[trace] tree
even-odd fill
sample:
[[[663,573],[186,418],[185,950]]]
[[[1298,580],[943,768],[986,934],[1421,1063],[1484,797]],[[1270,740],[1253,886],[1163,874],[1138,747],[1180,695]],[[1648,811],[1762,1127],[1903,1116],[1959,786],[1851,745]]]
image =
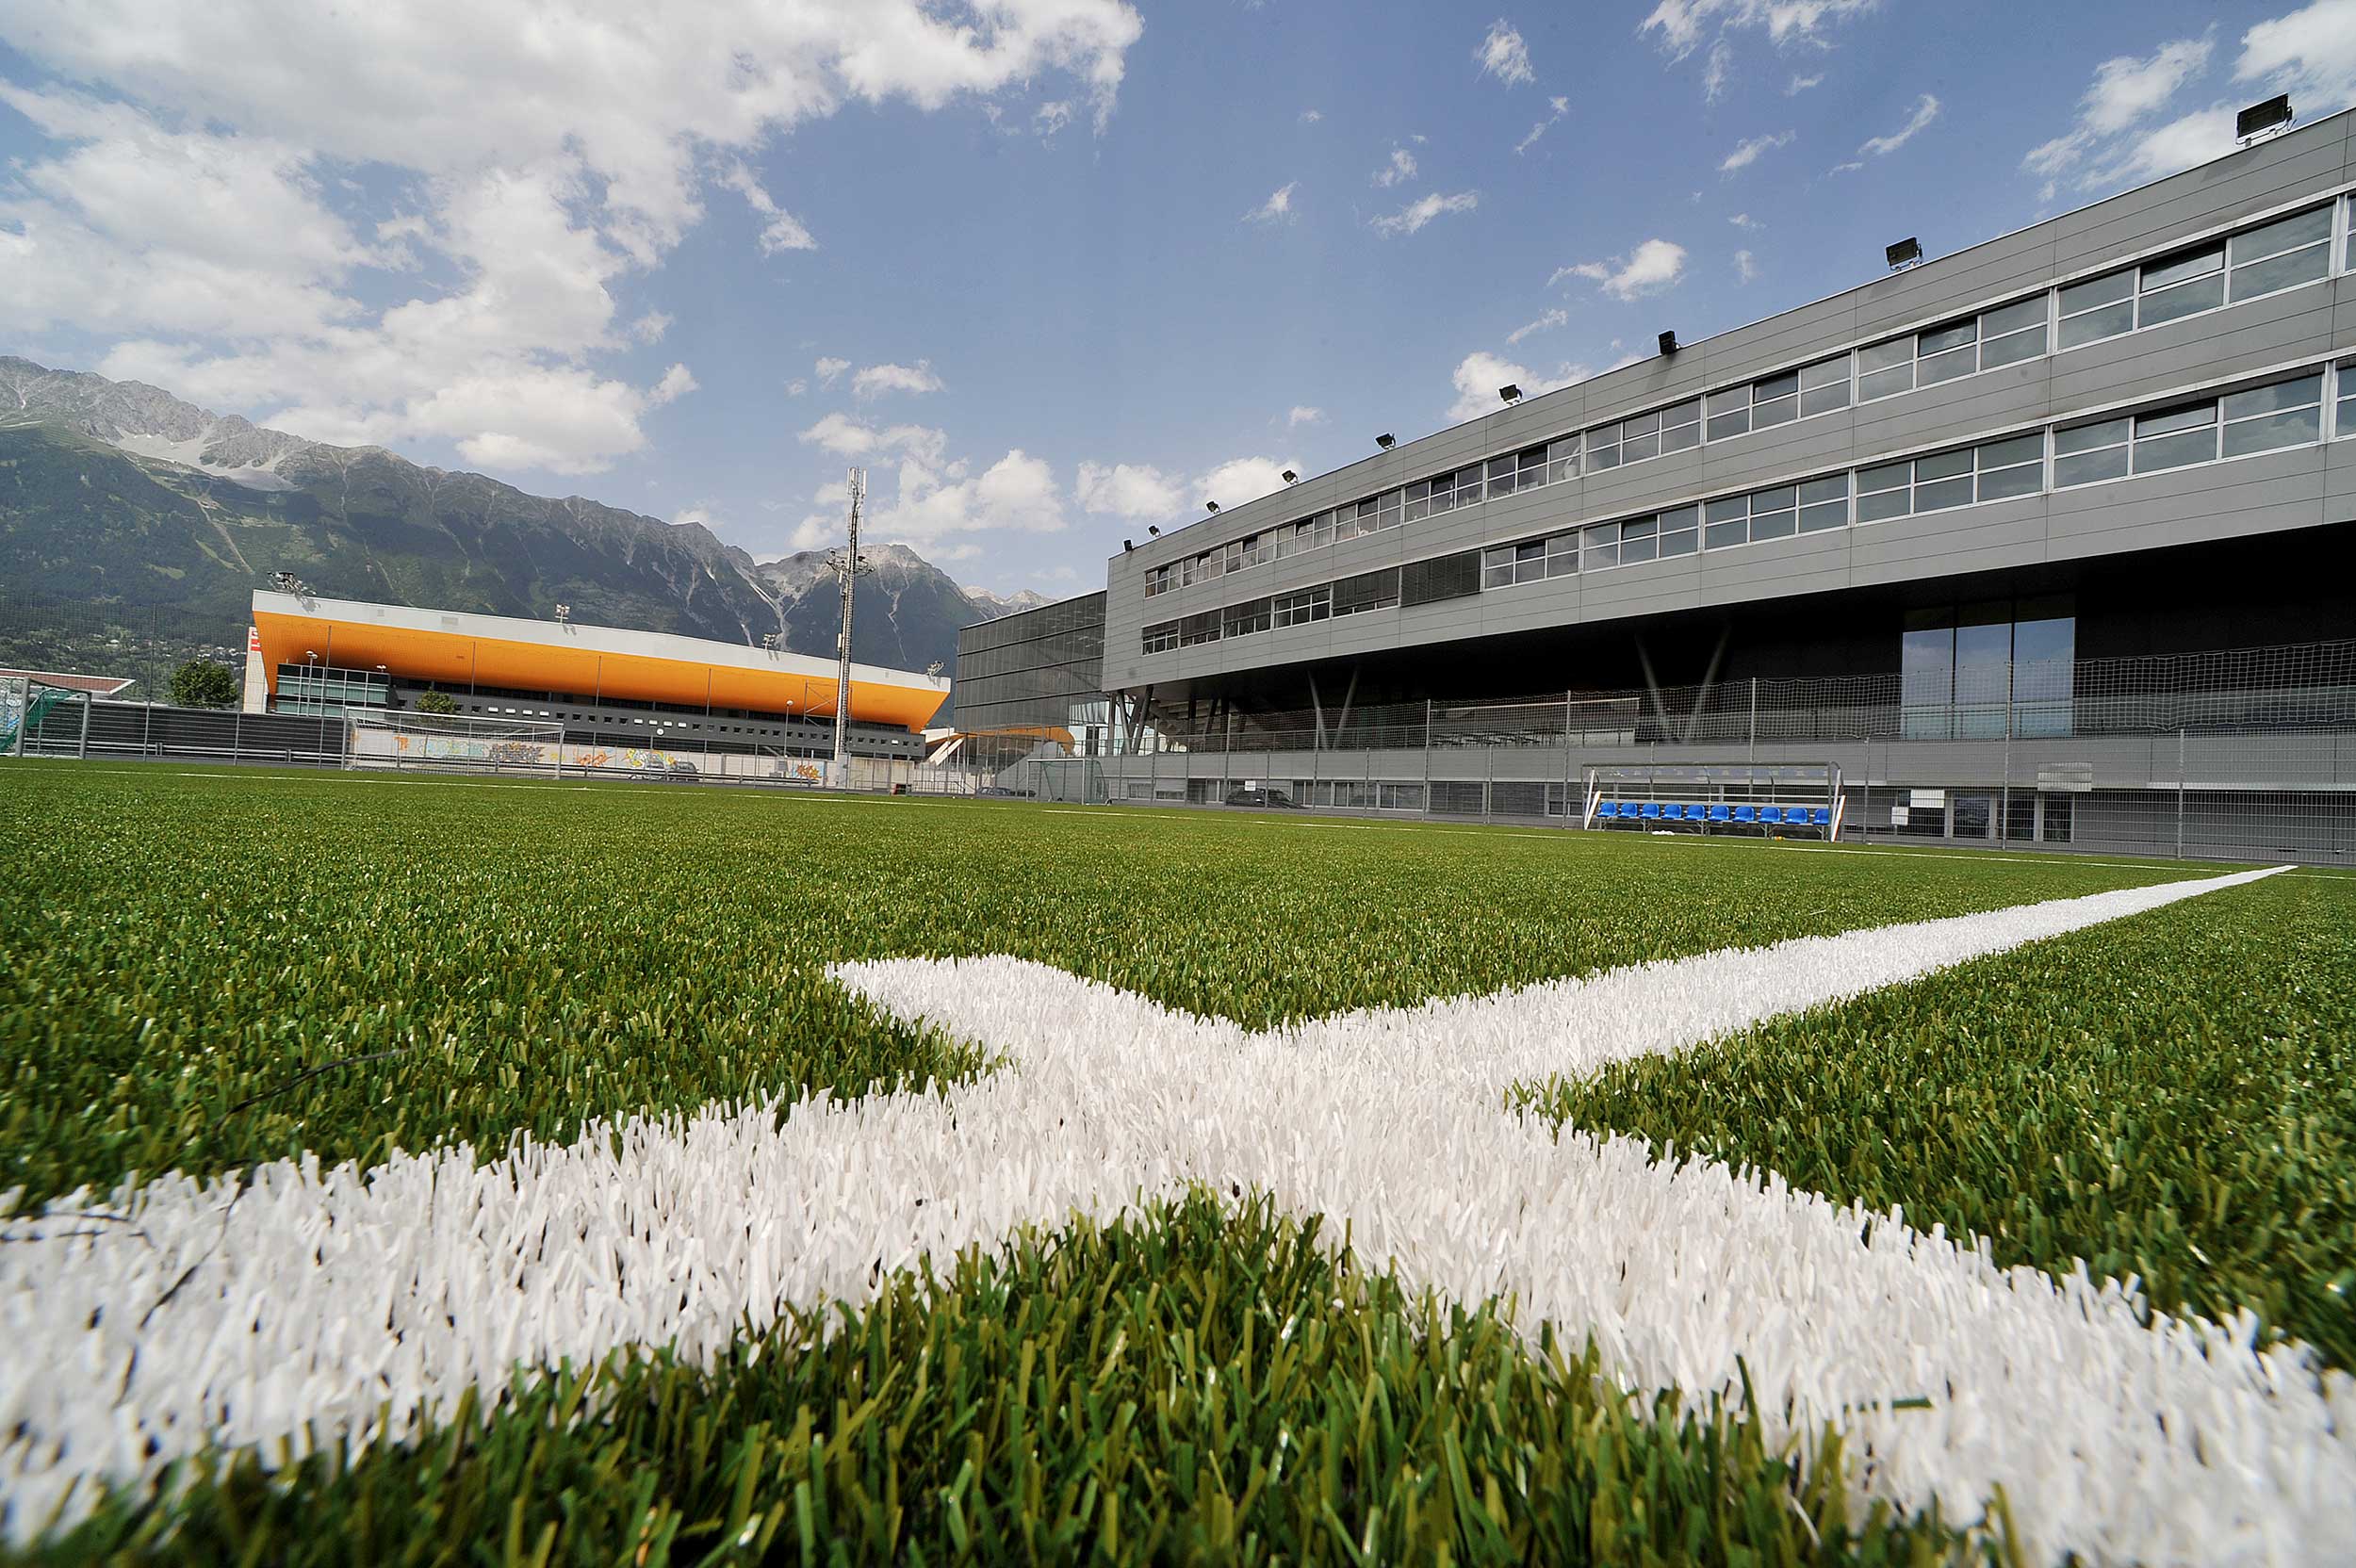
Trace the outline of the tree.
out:
[[[227,666],[205,659],[191,659],[180,664],[172,677],[169,692],[171,702],[179,707],[215,709],[230,707],[239,699],[237,681]]]
[[[438,714],[455,714],[458,710],[457,703],[448,694],[435,691],[429,691],[417,696],[413,705],[416,710],[422,713]]]

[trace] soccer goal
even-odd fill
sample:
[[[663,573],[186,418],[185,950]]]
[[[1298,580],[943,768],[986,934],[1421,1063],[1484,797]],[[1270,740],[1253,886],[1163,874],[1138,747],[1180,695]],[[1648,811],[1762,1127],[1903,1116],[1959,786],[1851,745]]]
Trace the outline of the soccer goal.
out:
[[[408,710],[351,710],[345,766],[351,769],[432,770],[559,776],[563,766],[563,724],[555,721],[429,713]]]

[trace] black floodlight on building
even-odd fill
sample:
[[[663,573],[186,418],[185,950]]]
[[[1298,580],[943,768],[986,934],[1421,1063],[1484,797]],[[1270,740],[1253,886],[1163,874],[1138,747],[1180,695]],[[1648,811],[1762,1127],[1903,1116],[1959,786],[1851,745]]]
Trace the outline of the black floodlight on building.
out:
[[[1889,266],[1893,271],[1920,262],[1923,256],[1919,238],[1910,237],[1886,247],[1886,258]]]
[[[1158,537],[1161,531],[1157,525],[1149,525],[1149,532],[1150,536]]]
[[[2289,124],[2294,117],[2288,94],[2282,94],[2243,109],[2237,114],[2234,133],[2237,140],[2245,142]]]
[[[1658,335],[1658,351],[1662,356],[1672,355],[1678,351],[1679,346],[1674,330],[1661,332]]]
[[[1384,450],[1390,450],[1395,446],[1395,437],[1388,433],[1377,435],[1376,441],[1379,448]]]
[[[1506,405],[1511,406],[1521,400],[1523,394],[1517,384],[1508,384],[1497,388],[1497,395]]]
[[[1297,473],[1290,469],[1284,469],[1281,476],[1284,482],[1287,484],[1295,483],[1298,479]]]
[[[1124,553],[1133,551],[1135,547],[1133,541],[1125,538],[1122,543]]]
[[[1214,500],[1206,499],[1203,504],[1208,514],[1217,514],[1220,509],[1219,504]]]

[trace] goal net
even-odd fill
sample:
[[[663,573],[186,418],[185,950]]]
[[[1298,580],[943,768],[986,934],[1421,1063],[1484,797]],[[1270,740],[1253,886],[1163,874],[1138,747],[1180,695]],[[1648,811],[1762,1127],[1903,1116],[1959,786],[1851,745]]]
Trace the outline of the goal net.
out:
[[[350,711],[346,766],[352,769],[435,770],[558,776],[563,764],[563,724],[556,721],[426,713],[410,710],[370,710]]]

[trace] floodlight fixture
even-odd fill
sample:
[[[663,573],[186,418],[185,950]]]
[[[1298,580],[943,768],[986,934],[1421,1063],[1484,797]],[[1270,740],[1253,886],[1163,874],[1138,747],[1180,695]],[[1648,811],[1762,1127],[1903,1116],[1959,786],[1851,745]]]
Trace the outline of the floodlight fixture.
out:
[[[1207,499],[1203,503],[1208,513],[1214,514],[1218,514],[1220,510],[1219,503],[1214,500]]]
[[[1919,238],[1910,237],[1886,247],[1886,258],[1889,266],[1893,271],[1920,262],[1923,256]]]
[[[1388,433],[1377,435],[1376,442],[1379,448],[1384,450],[1390,450],[1395,445],[1395,437]]]
[[[1133,551],[1135,547],[1133,541],[1125,538],[1122,542],[1124,553]]]
[[[1516,384],[1510,384],[1497,387],[1497,395],[1504,403],[1510,406],[1518,402],[1523,397],[1522,389]]]
[[[1679,345],[1674,329],[1658,334],[1658,346],[1660,353],[1664,356],[1672,355],[1678,351]]]
[[[1158,525],[1149,525],[1149,535],[1158,537],[1161,531]]]
[[[1299,477],[1296,471],[1287,468],[1282,471],[1281,477],[1285,483],[1290,484],[1296,482]]]
[[[2288,94],[2282,94],[2243,109],[2237,114],[2234,133],[2237,140],[2246,143],[2268,133],[2288,125],[2292,122],[2293,112]]]
[[[556,621],[561,624],[568,623],[570,614],[570,604],[561,602],[555,605],[554,613]]]

